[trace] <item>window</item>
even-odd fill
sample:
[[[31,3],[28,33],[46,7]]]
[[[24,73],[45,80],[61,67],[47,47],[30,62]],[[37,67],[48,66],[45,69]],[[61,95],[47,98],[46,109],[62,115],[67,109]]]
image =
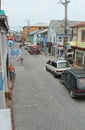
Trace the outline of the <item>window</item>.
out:
[[[53,61],[52,62],[52,66],[57,68],[57,63]]]
[[[83,78],[78,78],[78,82],[79,86],[77,86],[81,89],[85,89],[85,77],[81,77]]]
[[[58,64],[58,68],[63,68],[70,67],[69,63],[67,62],[61,62],[59,63]]]
[[[50,60],[46,63],[49,64],[50,64],[51,61]]]
[[[61,42],[62,44],[62,37],[59,37],[58,40],[59,44]]]
[[[83,57],[83,53],[79,52],[77,52],[76,55],[76,64],[80,66],[82,66]]]
[[[81,41],[84,41],[85,43],[85,30],[82,30],[81,33]]]

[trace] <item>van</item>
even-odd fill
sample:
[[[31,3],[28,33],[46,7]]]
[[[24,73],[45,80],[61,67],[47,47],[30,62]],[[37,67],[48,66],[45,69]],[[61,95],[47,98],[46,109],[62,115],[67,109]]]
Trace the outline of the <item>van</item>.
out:
[[[60,78],[60,82],[64,84],[68,89],[72,98],[83,96],[85,96],[85,70],[83,69],[69,69],[71,70],[67,70],[62,73]]]

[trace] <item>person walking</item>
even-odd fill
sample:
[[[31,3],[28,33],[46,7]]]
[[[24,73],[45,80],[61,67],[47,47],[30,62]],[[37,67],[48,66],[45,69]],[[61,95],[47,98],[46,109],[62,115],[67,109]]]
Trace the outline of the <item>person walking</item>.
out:
[[[48,52],[48,46],[46,46],[45,50],[45,54],[47,58]]]
[[[15,69],[13,65],[12,64],[11,62],[10,65],[8,68],[9,73],[10,77],[11,78],[9,79],[14,81],[15,77]]]
[[[20,61],[21,64],[23,64],[23,57],[21,57],[16,61]]]

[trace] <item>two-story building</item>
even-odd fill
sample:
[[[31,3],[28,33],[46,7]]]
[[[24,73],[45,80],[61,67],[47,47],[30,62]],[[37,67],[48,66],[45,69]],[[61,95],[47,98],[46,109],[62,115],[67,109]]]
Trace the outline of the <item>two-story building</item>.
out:
[[[65,21],[63,20],[51,20],[48,30],[48,42],[51,42],[55,47],[56,45],[56,49],[54,50],[58,49],[57,50],[59,54],[59,56],[62,52],[64,48],[64,42],[66,39],[67,43],[66,41],[67,45],[67,48],[69,48],[69,44],[71,40],[72,36],[72,29],[69,27],[77,23],[79,23],[79,21],[72,21],[68,20],[67,25],[67,36],[65,33]],[[75,28],[75,34],[74,34],[75,36],[77,32]]]
[[[72,27],[71,25],[73,31],[76,27],[77,31],[77,38],[75,43],[74,41],[72,45],[71,43],[71,47],[75,49],[75,54],[74,61],[74,65],[76,65],[78,67],[83,68],[84,67],[85,69],[85,22],[81,22],[81,23],[73,25]]]

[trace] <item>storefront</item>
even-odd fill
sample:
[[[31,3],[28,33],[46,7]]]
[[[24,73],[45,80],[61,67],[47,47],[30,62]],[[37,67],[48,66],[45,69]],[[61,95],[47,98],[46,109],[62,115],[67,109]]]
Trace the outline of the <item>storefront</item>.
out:
[[[75,52],[75,64],[80,67],[84,67],[84,58],[85,60],[84,52],[85,54],[84,50],[82,50],[76,49]]]

